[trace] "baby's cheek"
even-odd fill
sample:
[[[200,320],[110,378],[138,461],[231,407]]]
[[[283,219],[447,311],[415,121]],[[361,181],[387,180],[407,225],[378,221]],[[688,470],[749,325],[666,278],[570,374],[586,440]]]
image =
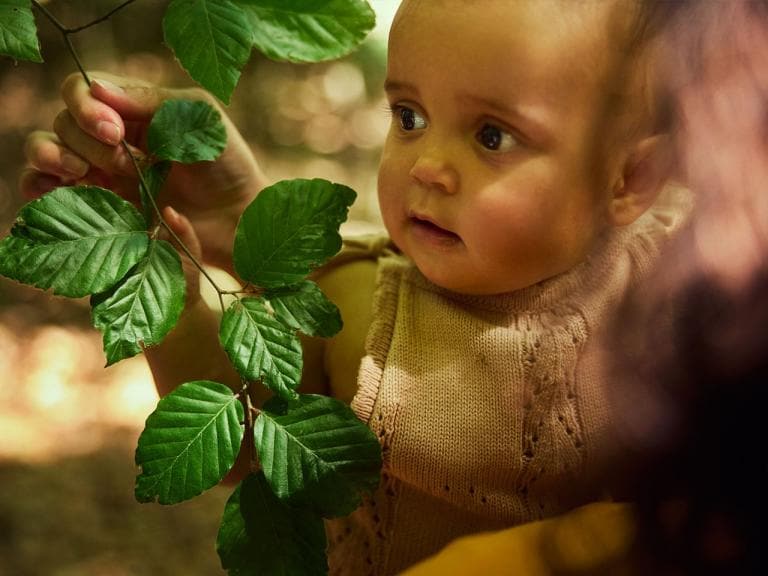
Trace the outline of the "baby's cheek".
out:
[[[512,249],[521,243],[530,246],[531,240],[538,236],[538,214],[523,202],[506,199],[487,201],[466,213],[471,222],[468,227],[476,243],[485,247],[485,249],[492,252]]]

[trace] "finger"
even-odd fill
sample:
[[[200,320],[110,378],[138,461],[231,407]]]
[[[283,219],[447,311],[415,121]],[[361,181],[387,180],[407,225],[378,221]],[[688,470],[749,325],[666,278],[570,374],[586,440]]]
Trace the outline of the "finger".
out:
[[[91,86],[87,84],[80,74],[72,74],[66,78],[62,85],[62,97],[71,113],[82,130],[106,145],[116,145],[126,134],[125,121],[148,122],[162,103],[169,98],[183,98],[205,101],[219,109],[218,103],[212,96],[203,90],[194,88],[188,89],[166,89],[139,79],[123,77],[97,71],[91,74]]]
[[[85,176],[90,167],[89,163],[70,148],[66,146],[56,134],[42,131],[35,131],[28,136],[24,148],[24,153],[30,166],[40,172],[57,177],[61,180],[76,180]]]
[[[186,247],[192,256],[199,261],[202,253],[200,241],[190,221],[184,216],[170,206],[166,206],[162,211],[163,218],[179,239]]]
[[[69,149],[92,165],[109,174],[120,176],[135,175],[136,171],[132,158],[122,146],[112,146],[105,144],[82,130],[75,118],[68,110],[64,110],[54,119],[54,130],[60,141]],[[129,146],[132,155],[139,161],[145,157],[143,153],[135,147]]]
[[[92,96],[89,87],[81,75],[74,73],[68,76],[62,84],[61,95],[70,113],[84,132],[106,145],[117,146],[125,133],[125,127],[120,113],[105,103]]]
[[[91,96],[106,104],[119,113],[123,120],[127,122],[136,122],[145,124],[150,121],[159,107],[168,99],[183,99],[203,101],[222,111],[216,99],[203,89],[195,88],[171,89],[155,85],[139,79],[122,77],[96,71],[92,76],[90,90]]]
[[[90,90],[91,96],[101,102],[109,106],[120,114],[123,119],[129,121],[149,121],[162,103],[173,95],[175,91],[163,88],[138,79],[121,77],[99,72],[93,75]]]
[[[21,171],[19,179],[19,189],[23,196],[30,199],[37,198],[66,183],[57,177],[31,168],[27,168]]]
[[[190,221],[171,207],[167,205],[162,211],[163,219],[173,231],[177,238],[186,248],[194,259],[200,262],[201,256],[201,246],[197,235]],[[200,299],[200,271],[196,264],[174,239],[173,243],[180,252],[186,285],[186,306],[188,307]]]

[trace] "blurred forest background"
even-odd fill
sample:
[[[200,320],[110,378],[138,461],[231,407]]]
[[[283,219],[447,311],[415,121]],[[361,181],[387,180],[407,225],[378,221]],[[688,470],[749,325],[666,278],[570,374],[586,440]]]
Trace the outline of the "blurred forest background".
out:
[[[157,397],[144,358],[134,358],[105,369],[100,336],[90,325],[88,302],[57,298],[0,278],[0,576],[154,576],[223,574],[214,548],[218,524],[229,489],[217,488],[190,502],[172,507],[137,504],[133,498],[134,476],[133,451],[145,418],[154,408]],[[387,29],[398,0],[370,0],[378,19],[377,29],[355,54],[334,62],[312,65],[274,63],[254,52],[227,111],[249,141],[267,174],[274,180],[297,177],[322,177],[354,187],[359,196],[349,219],[367,226],[379,226],[374,189],[378,157],[389,120],[382,91]],[[34,129],[49,129],[61,107],[58,87],[67,74],[77,70],[58,32],[37,14],[44,65],[0,59],[0,234],[5,237],[23,200],[15,185],[23,162],[24,137]],[[136,1],[108,21],[72,37],[86,68],[140,77],[159,84],[179,86],[192,84],[162,42],[161,15],[168,2]],[[118,0],[54,0],[45,3],[64,25],[75,26],[88,22],[120,4]]]

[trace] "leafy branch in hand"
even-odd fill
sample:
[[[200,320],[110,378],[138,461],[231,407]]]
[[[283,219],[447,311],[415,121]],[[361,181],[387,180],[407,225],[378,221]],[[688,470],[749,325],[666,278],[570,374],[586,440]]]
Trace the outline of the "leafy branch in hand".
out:
[[[205,380],[187,381],[162,399],[147,420],[136,449],[136,499],[167,504],[183,502],[220,483],[243,448],[248,450],[253,470],[232,494],[225,508],[216,545],[223,567],[233,574],[326,574],[324,518],[348,514],[359,504],[362,493],[376,486],[382,457],[376,437],[345,405],[329,397],[298,394],[303,359],[297,332],[329,338],[342,327],[338,310],[307,276],[341,249],[339,229],[356,194],[348,187],[321,180],[285,180],[263,190],[245,210],[236,229],[233,251],[234,270],[247,284],[243,291],[225,292],[219,288],[163,219],[157,200],[171,163],[214,161],[227,144],[219,113],[206,103],[176,100],[165,102],[151,121],[148,136],[149,166],[143,167],[122,140],[138,174],[141,211],[107,189],[91,186],[62,186],[22,207],[9,236],[0,241],[0,275],[68,297],[91,296],[93,325],[102,332],[107,365],[118,362],[162,341],[181,316],[186,292],[180,256],[171,244],[157,238],[157,227],[163,225],[215,288],[223,311],[219,334],[220,344],[243,380],[237,392],[221,383]],[[337,0],[327,3],[305,3],[282,0],[170,0],[163,19],[164,38],[190,76],[227,103],[253,46],[274,59],[313,61],[335,58],[354,49],[373,25],[373,13],[365,0]],[[34,0],[0,1],[0,55],[41,62],[32,10],[33,6],[60,31],[87,84],[91,83],[69,37],[108,19],[134,1],[126,1],[88,24],[71,28],[62,25],[46,6]],[[253,406],[248,392],[252,382],[264,385],[275,395],[260,408]],[[236,296],[226,309],[223,295]]]
[[[120,144],[130,159],[136,172],[139,183],[141,197],[148,200],[155,214],[156,219],[172,238],[176,244],[184,253],[205,278],[217,293],[222,311],[224,310],[223,291],[195,256],[164,219],[155,199],[155,194],[151,192],[137,158],[132,152],[126,139],[122,137]],[[136,0],[127,0],[103,15],[86,24],[72,28],[66,27],[43,5],[36,0],[32,0],[32,5],[40,11],[61,33],[68,50],[84,80],[90,88],[91,80],[71,40],[71,36],[106,21],[121,10],[134,2]],[[201,160],[213,160],[218,154],[208,159],[207,155],[198,159],[199,155],[188,155],[184,161],[188,163]],[[170,154],[157,156],[162,160],[179,160]],[[164,113],[173,116],[174,111]]]

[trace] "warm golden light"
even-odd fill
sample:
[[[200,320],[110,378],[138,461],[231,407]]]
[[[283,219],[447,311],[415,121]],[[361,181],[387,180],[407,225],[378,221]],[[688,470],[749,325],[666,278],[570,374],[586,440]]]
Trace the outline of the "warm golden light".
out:
[[[30,327],[21,334],[14,333],[9,326],[20,326],[20,321],[3,319],[0,329],[0,406],[0,458],[32,462],[52,460],[97,449],[119,434],[125,437],[138,437],[146,418],[156,406],[157,397],[150,373],[142,356],[127,360],[105,370],[100,337],[96,331],[84,328],[45,325]]]

